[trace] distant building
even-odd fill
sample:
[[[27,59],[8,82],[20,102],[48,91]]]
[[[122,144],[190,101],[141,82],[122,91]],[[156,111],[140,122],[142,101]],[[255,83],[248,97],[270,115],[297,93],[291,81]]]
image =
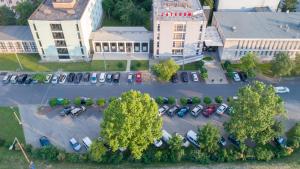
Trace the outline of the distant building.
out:
[[[153,0],[153,42],[153,54],[155,59],[165,59],[171,57],[178,61],[186,59],[195,61],[201,59],[203,43],[204,41],[206,25],[207,25],[207,20],[205,16],[201,5],[199,0],[179,0],[175,1],[171,0]]]
[[[256,12],[215,12],[213,18],[212,25],[216,27],[223,42],[223,46],[219,47],[218,50],[221,60],[238,60],[248,52],[256,53],[261,60],[271,60],[278,52],[286,52],[293,58],[298,53],[300,53],[300,12],[290,13]]]
[[[12,9],[15,9],[16,5],[20,2],[24,0],[0,0],[0,6],[4,6],[3,5],[8,7]]]
[[[280,2],[280,0],[215,0],[215,7],[217,11],[238,11],[247,12],[255,10],[255,8],[267,7],[270,8],[271,11],[276,11]]]
[[[0,53],[37,53],[37,48],[36,46],[29,27],[27,26],[0,26]]]
[[[102,11],[101,0],[45,0],[31,16],[28,22],[38,49],[39,53],[43,61],[67,61],[86,60],[90,60],[90,50],[91,48],[89,40],[91,33],[99,28],[102,16]]]

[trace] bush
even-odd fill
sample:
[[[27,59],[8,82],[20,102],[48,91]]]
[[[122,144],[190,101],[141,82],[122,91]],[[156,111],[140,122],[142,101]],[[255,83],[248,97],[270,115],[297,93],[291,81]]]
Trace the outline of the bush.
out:
[[[223,65],[225,70],[227,71],[228,68],[231,68],[231,62],[228,60],[226,60]]]
[[[201,78],[203,79],[207,79],[208,77],[208,73],[206,72],[202,72],[204,73],[200,73]]]
[[[57,157],[60,151],[56,148],[53,146],[46,146],[48,147],[44,147],[39,149],[34,149],[32,152],[33,156],[36,158],[43,159],[41,160],[57,161]]]
[[[3,147],[4,146],[6,141],[4,139],[0,138],[0,147]]]
[[[97,105],[101,107],[105,106],[106,102],[107,101],[103,98],[101,98],[97,100]]]
[[[207,105],[211,104],[212,102],[211,98],[206,96],[205,98],[204,96],[203,102]]]
[[[168,104],[173,105],[177,102],[176,101],[175,97],[168,97]]]
[[[76,106],[80,106],[81,104],[81,98],[80,97],[76,97],[73,102]]]
[[[192,100],[193,104],[200,104],[201,103],[201,99],[198,97],[193,97]]]
[[[39,83],[44,83],[44,82],[46,79],[46,75],[45,74],[37,73],[38,74],[34,74],[32,78],[34,80],[38,82]]]
[[[54,107],[57,106],[57,98],[51,98],[49,101],[49,103],[50,107]]]
[[[182,106],[183,104],[183,106],[187,105],[187,98],[186,97],[182,97],[181,99],[180,97],[180,102]]]
[[[257,147],[255,150],[255,155],[258,161],[259,160],[264,161],[268,161],[270,160],[274,157],[274,153],[270,150],[266,148],[261,147]]]
[[[66,156],[66,161],[70,162],[75,163],[80,161],[80,155],[78,154],[72,153],[68,153]]]
[[[163,103],[163,97],[162,96],[158,96],[155,100],[158,105],[162,105]]]
[[[294,148],[298,148],[300,143],[300,122],[296,123],[287,133],[288,141],[289,145],[290,145]]]
[[[202,59],[206,61],[210,61],[214,60],[213,57],[209,56],[206,56]]]
[[[199,67],[199,69],[203,68],[204,64],[205,64],[203,60],[199,60],[201,61],[196,62],[197,67]]]
[[[163,152],[159,150],[157,150],[154,155],[154,161],[156,162],[160,162],[162,158]]]
[[[224,101],[223,100],[222,96],[219,96],[215,97],[215,102],[219,104],[220,104]]]
[[[94,103],[93,99],[89,98],[86,100],[86,101],[85,105],[88,106],[92,106]]]
[[[63,107],[64,106],[66,106],[70,105],[71,101],[68,99],[64,99],[62,102]]]
[[[202,164],[208,164],[210,161],[209,156],[206,154],[197,149],[194,149],[193,151],[192,149],[188,155],[188,159],[194,162],[198,162]]]

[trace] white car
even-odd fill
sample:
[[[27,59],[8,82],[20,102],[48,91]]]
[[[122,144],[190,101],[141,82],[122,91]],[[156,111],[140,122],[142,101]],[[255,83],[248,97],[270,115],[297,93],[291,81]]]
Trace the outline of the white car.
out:
[[[10,81],[12,84],[16,84],[17,82],[17,75],[13,75],[10,80]]]
[[[67,76],[67,74],[66,73],[62,73],[59,77],[59,84],[64,84],[66,80]]]
[[[199,148],[200,146],[197,140],[197,133],[192,130],[189,130],[186,135],[187,140],[189,141],[197,147]]]
[[[236,72],[231,72],[233,73],[233,77],[234,81],[239,82],[241,81],[239,74]]]
[[[190,143],[190,142],[181,135],[179,133],[175,133],[175,135],[179,137],[182,141],[182,146],[185,147],[189,147]]]
[[[59,76],[57,75],[53,75],[51,82],[53,84],[57,84],[58,82],[58,80]]]
[[[98,83],[97,82],[97,73],[92,73],[91,79],[91,83],[94,84]]]
[[[199,79],[196,72],[191,72],[192,78],[194,82],[198,82],[199,80]]]
[[[220,115],[224,114],[225,111],[228,107],[229,106],[223,103],[221,106],[220,105],[216,111],[217,114]]]
[[[162,140],[167,143],[168,143],[171,138],[172,138],[171,134],[169,134],[166,130],[162,130]]]
[[[161,147],[163,143],[162,140],[158,139],[160,140],[154,140],[154,146],[158,148],[159,147]]]
[[[88,150],[92,144],[92,142],[90,138],[88,137],[86,137],[82,139],[84,147]]]
[[[52,74],[48,74],[47,73],[46,78],[44,82],[45,83],[50,83],[51,79],[53,75]]]
[[[163,105],[165,106],[160,107],[158,111],[159,112],[159,116],[162,116],[168,109],[169,111],[169,107],[167,105]]]
[[[198,106],[197,104],[196,108],[195,106],[191,112],[191,114],[195,117],[197,117],[198,116],[200,112],[204,110],[204,107],[203,106],[199,104]]]
[[[74,150],[77,152],[80,151],[81,147],[81,146],[77,141],[75,138],[71,138],[69,141],[69,142],[73,149]]]
[[[100,72],[99,81],[100,83],[104,83],[106,79],[106,74],[102,72],[101,74]]]
[[[275,93],[280,94],[285,93],[289,93],[290,91],[288,87],[287,87],[277,86],[279,87],[274,87],[275,91]]]

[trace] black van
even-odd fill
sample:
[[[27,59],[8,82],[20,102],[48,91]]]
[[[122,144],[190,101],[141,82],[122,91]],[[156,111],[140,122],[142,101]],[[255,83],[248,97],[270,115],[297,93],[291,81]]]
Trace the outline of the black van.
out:
[[[113,82],[115,83],[119,83],[120,75],[120,73],[114,73],[113,76]]]

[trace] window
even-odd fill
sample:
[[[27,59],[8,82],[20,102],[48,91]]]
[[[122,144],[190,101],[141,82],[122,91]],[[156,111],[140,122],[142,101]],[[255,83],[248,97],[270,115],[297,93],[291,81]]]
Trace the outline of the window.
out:
[[[76,26],[77,31],[79,31],[79,25],[77,23]]]
[[[14,50],[14,47],[12,42],[8,42],[8,49],[10,50]]]
[[[110,51],[109,48],[109,44],[107,43],[103,43],[103,51],[105,52],[109,52]]]
[[[116,43],[110,43],[111,51],[112,52],[117,52],[117,47]]]
[[[159,49],[157,49],[156,52],[157,55],[159,55]]]
[[[62,31],[62,27],[61,24],[50,24],[51,30],[54,31]]]
[[[134,52],[140,52],[140,43],[134,43]]]
[[[25,51],[25,52],[29,52],[30,50],[29,44],[26,42],[22,42],[23,47]]]
[[[78,39],[81,39],[81,36],[79,32],[78,33]]]
[[[172,49],[172,55],[183,55],[183,49]]]
[[[177,32],[181,32],[186,31],[186,25],[184,24],[175,24],[174,27],[174,31]]]
[[[32,51],[33,52],[37,52],[37,48],[35,43],[34,42],[30,42],[30,47]]]
[[[55,40],[55,46],[58,47],[66,47],[66,42],[63,40]]]
[[[35,31],[37,31],[36,26],[37,25],[33,24],[33,27]]]
[[[132,52],[132,43],[126,43],[126,52]]]
[[[95,43],[95,51],[97,52],[101,52],[101,43]]]
[[[36,31],[36,35],[37,39],[40,39],[39,35]]]
[[[158,24],[157,27],[157,31],[160,31],[160,24]]]
[[[173,43],[173,47],[177,48],[181,48],[184,47],[184,41],[174,41]]]
[[[158,32],[157,36],[157,40],[160,40],[160,34]]]
[[[4,42],[0,42],[0,49],[2,50],[6,50],[6,46]]]
[[[59,55],[59,57],[58,55],[59,59],[70,59],[70,56],[68,55]]]
[[[61,32],[53,32],[52,35],[53,33],[53,38],[56,39],[64,39],[64,34]]]
[[[82,47],[81,50],[82,55],[84,55],[84,49]]]
[[[41,47],[42,54],[45,55],[44,49],[42,48]]]
[[[173,35],[173,39],[178,40],[184,40],[185,38],[185,34],[183,33],[174,33]]]
[[[200,27],[200,31],[201,33],[203,29],[203,25],[201,25]]]
[[[80,47],[83,47],[82,43],[83,42],[79,41]]]
[[[58,55],[59,54],[68,54],[68,49],[66,48],[57,48]]]
[[[142,52],[148,52],[148,43],[142,43]]]
[[[124,43],[118,43],[118,51],[121,52],[125,52],[125,50]]]
[[[15,46],[17,51],[22,51],[23,50],[21,42],[15,42]]]
[[[159,47],[159,42],[157,42],[157,47]]]
[[[42,45],[41,41],[38,41],[40,46],[41,48],[42,46]]]

